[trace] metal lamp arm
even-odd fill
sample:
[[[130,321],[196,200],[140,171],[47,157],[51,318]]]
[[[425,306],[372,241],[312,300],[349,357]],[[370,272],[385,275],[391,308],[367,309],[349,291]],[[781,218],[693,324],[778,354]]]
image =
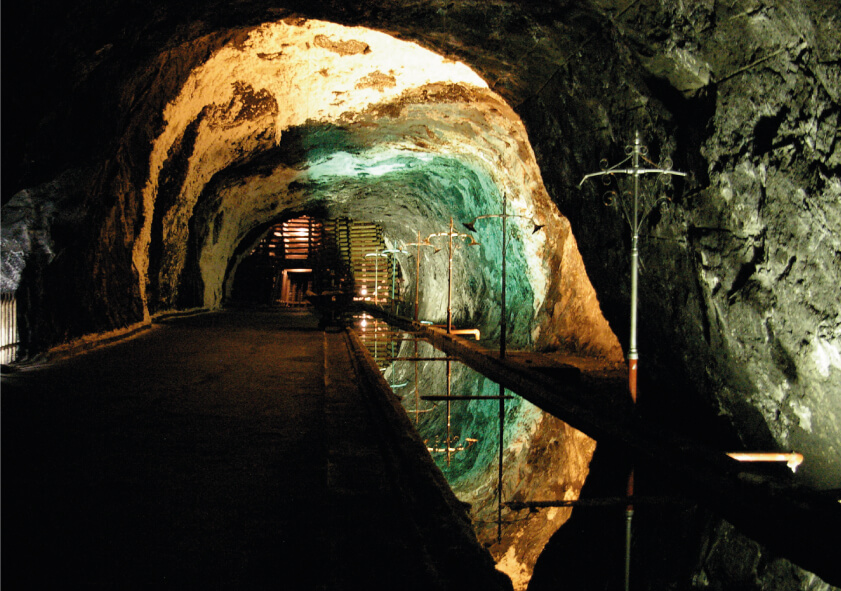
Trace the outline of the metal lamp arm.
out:
[[[586,180],[593,177],[607,175],[617,173],[627,173],[625,169],[618,168],[623,165],[632,159],[632,154],[625,158],[625,159],[609,168],[604,168],[600,171],[595,173],[591,173],[584,176],[580,182],[578,187],[581,187]],[[601,162],[605,162],[604,160]]]
[[[467,245],[470,246],[481,244],[475,240],[472,235],[463,233],[458,233],[442,232],[438,233],[430,234],[427,239],[439,237],[445,237],[452,236],[453,238],[457,238],[470,239],[471,242]]]
[[[544,227],[544,225],[539,224],[531,217],[518,214],[489,214],[476,217],[471,222],[463,223],[461,224],[466,227],[471,231],[476,231],[474,226],[477,221],[488,218],[520,218],[529,220],[533,224],[534,228],[532,234]]]
[[[680,172],[667,169],[654,168],[650,169],[640,168],[628,168],[624,169],[612,168],[611,169],[585,175],[579,183],[579,187],[583,186],[585,181],[593,177],[617,174],[637,175],[650,174],[669,174],[667,175],[686,177],[687,173]]]

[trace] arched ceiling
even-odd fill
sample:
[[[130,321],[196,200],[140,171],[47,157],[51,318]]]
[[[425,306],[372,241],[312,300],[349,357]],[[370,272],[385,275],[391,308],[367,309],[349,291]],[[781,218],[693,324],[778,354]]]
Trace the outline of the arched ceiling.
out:
[[[663,3],[655,0],[562,2],[334,1],[221,3],[214,0],[162,4],[94,0],[71,4],[27,3],[4,62],[4,159],[4,272],[29,310],[22,328],[28,353],[83,335],[129,326],[156,310],[219,303],[228,266],[263,223],[308,209],[381,221],[395,243],[440,229],[450,219],[495,209],[504,190],[519,212],[550,224],[541,235],[518,237],[513,273],[524,340],[605,349],[605,324],[595,312],[599,304],[623,343],[628,342],[628,232],[620,213],[600,205],[596,189],[576,185],[603,157],[615,162],[637,128],[656,159],[667,155],[692,176],[669,208],[644,228],[640,318],[642,413],[716,444],[803,451],[807,458],[797,477],[823,488],[839,488],[841,438],[841,330],[838,294],[841,185],[839,7],[834,0]],[[380,33],[336,28],[320,37],[297,16],[366,27],[414,41],[438,52],[437,63],[459,74],[453,81],[378,61]],[[491,248],[470,252],[457,296],[459,313],[492,326],[500,268]],[[303,27],[305,41],[284,46],[275,33]],[[364,64],[338,84],[339,64]],[[288,58],[309,73],[301,78],[282,68]],[[440,301],[431,300],[429,314],[440,314]],[[309,63],[316,54],[333,65]],[[492,246],[491,228],[479,238]],[[469,64],[478,78],[454,62]]]
[[[262,25],[239,35],[192,70],[185,83],[163,110],[164,127],[152,144],[148,179],[143,190],[144,224],[133,250],[134,265],[141,279],[140,290],[147,312],[177,307],[184,300],[180,285],[197,283],[204,288],[192,304],[212,308],[221,305],[240,257],[258,230],[274,220],[300,211],[381,223],[387,241],[399,246],[447,229],[452,217],[457,231],[464,232],[461,222],[502,211],[502,195],[506,195],[509,214],[518,215],[524,232],[513,224],[509,254],[512,301],[518,310],[519,342],[526,344],[549,328],[543,310],[553,274],[571,254],[562,248],[571,239],[569,227],[546,192],[524,126],[513,110],[464,64],[445,59],[416,45],[370,29],[297,18]],[[484,330],[497,330],[488,320],[499,317],[501,226],[490,221],[479,226],[480,249],[469,249],[457,263],[455,288],[463,320],[478,321]],[[596,328],[600,341],[552,331],[551,339],[567,341],[580,348],[617,352],[617,345],[601,315],[580,263],[574,259],[566,289],[589,296],[579,320]],[[421,309],[438,321],[446,311],[444,272],[426,274],[437,279]],[[545,226],[544,232],[532,233],[532,219]]]

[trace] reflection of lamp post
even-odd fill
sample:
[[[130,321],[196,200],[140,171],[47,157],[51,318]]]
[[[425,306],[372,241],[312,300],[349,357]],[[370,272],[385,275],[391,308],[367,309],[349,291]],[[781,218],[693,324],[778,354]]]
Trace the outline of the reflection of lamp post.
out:
[[[656,174],[663,178],[670,176],[686,176],[686,173],[671,170],[671,163],[667,161],[664,167],[660,168],[647,158],[647,148],[642,145],[638,130],[635,135],[634,144],[626,147],[627,158],[618,164],[608,168],[605,160],[601,171],[585,175],[580,182],[579,187],[590,177],[605,176],[605,180],[609,182],[608,176],[620,174],[633,176],[634,184],[632,198],[632,209],[630,214],[624,202],[620,200],[624,215],[631,228],[632,238],[631,263],[631,304],[630,333],[628,354],[629,372],[629,390],[634,404],[637,399],[637,377],[638,361],[637,338],[637,315],[638,263],[639,259],[638,240],[643,223],[655,206],[668,198],[661,197],[648,204],[640,202],[639,179],[642,174]],[[628,504],[626,508],[626,545],[625,568],[625,590],[629,590],[631,526],[633,511],[632,499],[634,488],[634,475],[632,469],[627,486]],[[640,158],[655,167],[653,169],[641,167]],[[608,195],[607,203],[612,203],[612,195]],[[630,162],[631,168],[621,168]]]
[[[428,240],[421,242],[420,232],[418,229],[417,234],[417,241],[414,243],[409,243],[405,246],[416,246],[416,252],[415,256],[416,264],[416,272],[415,277],[416,279],[414,309],[414,321],[418,322],[419,318],[420,288],[420,275],[421,247],[435,247]],[[415,419],[417,424],[419,420],[419,386],[418,361],[414,361],[415,383]],[[418,340],[414,339],[414,352],[416,359],[418,356]],[[435,248],[434,253],[437,253],[440,249]]]
[[[503,488],[503,455],[504,447],[503,443],[504,437],[504,400],[513,398],[515,397],[505,395],[505,391],[504,387],[500,385],[500,392],[498,396],[475,395],[451,395],[449,387],[449,361],[447,370],[448,374],[448,390],[446,396],[422,396],[421,399],[431,401],[446,400],[448,405],[447,407],[449,416],[450,402],[453,400],[499,400],[499,433],[498,448],[499,452],[498,465],[498,475],[497,494],[498,498],[497,511],[497,536],[498,542],[501,541],[502,529],[502,516],[501,516],[503,501],[502,502]]]
[[[416,262],[416,286],[414,308],[414,319],[416,323],[419,319],[419,301],[420,271],[421,247],[435,247],[427,240],[422,243],[420,236],[420,230],[417,233],[417,242],[413,243],[409,243],[405,246],[417,246],[417,252],[415,256]],[[434,252],[437,253],[440,249],[436,248]]]
[[[506,260],[507,238],[507,219],[510,217],[516,217],[530,219],[533,225],[533,229],[532,233],[535,233],[543,227],[532,219],[521,215],[507,213],[507,193],[503,191],[503,210],[501,214],[495,214],[481,215],[475,218],[470,222],[462,224],[472,232],[476,232],[475,224],[478,220],[488,218],[501,218],[502,222],[502,254],[501,258],[502,272],[501,301],[500,347],[500,358],[504,358],[506,353],[507,320],[506,305]]]
[[[458,233],[454,231],[454,224],[453,219],[451,216],[449,231],[430,234],[425,241],[428,242],[432,238],[448,236],[448,287],[447,310],[447,332],[449,335],[452,331],[452,274],[453,252],[453,238],[466,238],[471,240],[466,246],[472,246],[481,245],[470,234]]]

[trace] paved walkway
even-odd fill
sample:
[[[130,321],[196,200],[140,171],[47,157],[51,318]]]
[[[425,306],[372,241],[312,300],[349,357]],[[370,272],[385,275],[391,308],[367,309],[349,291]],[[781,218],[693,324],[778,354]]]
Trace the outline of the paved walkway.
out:
[[[343,334],[317,331],[315,319],[303,311],[238,311],[177,319],[127,340],[68,359],[2,376],[2,582],[4,588],[229,589],[504,589],[507,583],[494,570],[490,556],[476,544],[468,522],[394,402],[376,389],[378,376],[365,377]]]

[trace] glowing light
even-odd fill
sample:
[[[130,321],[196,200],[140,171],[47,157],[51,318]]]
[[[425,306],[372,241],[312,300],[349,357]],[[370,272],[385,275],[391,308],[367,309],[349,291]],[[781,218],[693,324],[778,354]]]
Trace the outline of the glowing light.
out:
[[[794,452],[790,453],[762,452],[732,452],[726,454],[730,457],[741,462],[786,462],[787,467],[794,473],[798,466],[803,462],[804,458],[802,454]]]

